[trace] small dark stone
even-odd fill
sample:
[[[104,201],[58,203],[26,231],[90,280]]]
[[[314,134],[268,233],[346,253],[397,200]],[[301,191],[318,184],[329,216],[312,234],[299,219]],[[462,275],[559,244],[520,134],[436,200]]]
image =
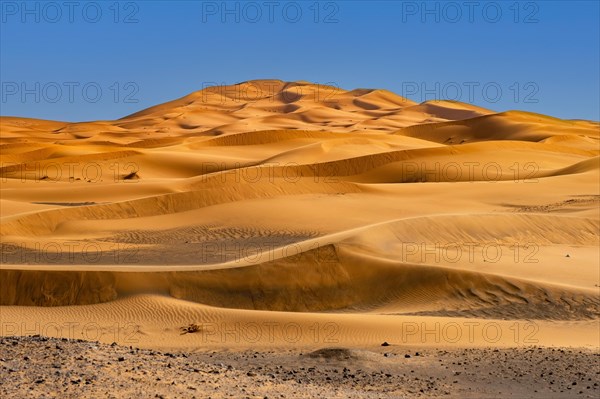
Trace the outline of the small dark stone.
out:
[[[407,354],[405,354],[404,357],[407,358],[411,358],[411,355]]]

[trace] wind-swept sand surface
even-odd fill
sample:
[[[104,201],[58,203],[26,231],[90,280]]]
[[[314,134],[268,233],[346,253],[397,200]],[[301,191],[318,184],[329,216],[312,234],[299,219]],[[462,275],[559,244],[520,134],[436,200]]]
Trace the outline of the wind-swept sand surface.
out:
[[[1,238],[0,299],[1,336],[35,335],[103,342],[163,351],[248,350],[317,350],[328,346],[360,350],[388,343],[423,348],[453,348],[569,347],[597,351],[600,340],[600,123],[570,120],[517,111],[498,113],[458,102],[434,101],[418,104],[384,90],[346,90],[303,82],[265,80],[209,88],[117,120],[73,123],[10,117],[0,117]]]

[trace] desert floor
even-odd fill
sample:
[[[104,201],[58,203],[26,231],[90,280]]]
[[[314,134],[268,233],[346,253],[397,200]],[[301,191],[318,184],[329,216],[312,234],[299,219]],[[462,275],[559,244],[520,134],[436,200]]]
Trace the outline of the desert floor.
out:
[[[209,88],[114,121],[69,123],[3,116],[0,120],[1,236],[0,336],[9,337],[40,335],[69,341],[5,338],[0,348],[2,389],[42,396],[58,390],[74,397],[104,395],[145,397],[149,391],[165,397],[201,397],[218,385],[213,397],[280,397],[390,397],[452,395],[459,397],[562,397],[566,395],[598,395],[600,324],[600,125],[594,121],[566,120],[519,111],[498,113],[459,102],[433,101],[418,104],[384,90],[347,90],[308,83],[264,80]],[[56,371],[39,368],[21,356],[60,365]],[[418,350],[421,356],[403,357]],[[163,382],[177,380],[173,388]]]
[[[420,349],[410,346],[366,347],[361,349],[327,348],[308,350],[273,348],[269,350],[170,352],[134,348],[83,341],[71,341],[38,337],[0,338],[0,380],[11,382],[0,387],[1,397],[132,398],[375,398],[447,397],[464,398],[570,398],[597,398],[600,393],[597,351],[535,347],[494,349],[490,348],[474,348]]]

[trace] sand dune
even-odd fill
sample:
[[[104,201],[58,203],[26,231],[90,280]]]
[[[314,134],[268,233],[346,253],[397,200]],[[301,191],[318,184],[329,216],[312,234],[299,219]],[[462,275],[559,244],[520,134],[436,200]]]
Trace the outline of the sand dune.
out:
[[[194,348],[196,334],[181,334],[181,328],[192,323],[215,323],[233,331],[242,323],[276,323],[272,342],[264,334],[255,342],[242,339],[235,345],[326,345],[309,337],[312,326],[334,328],[339,344],[360,346],[388,340],[409,343],[457,345],[524,345],[531,343],[514,335],[514,326],[535,326],[537,344],[598,347],[600,252],[600,132],[598,122],[565,120],[519,111],[497,112],[453,101],[435,101],[418,104],[385,90],[356,89],[351,91],[312,83],[265,80],[207,88],[114,121],[70,123],[1,116],[0,121],[1,236],[0,299],[2,324],[92,322],[104,330],[129,323],[136,325],[140,346]],[[503,335],[497,342],[480,333],[468,343],[467,338],[432,340],[430,336],[403,330],[404,325],[442,329],[455,323],[465,330],[470,323],[496,323]],[[283,326],[294,324],[306,335],[291,343]],[[201,345],[224,345],[223,340],[212,336]],[[125,343],[123,336],[109,340]],[[65,336],[63,329],[50,335]]]
[[[475,117],[467,120],[410,126],[397,132],[402,135],[417,137],[445,144],[462,144],[466,142],[497,140],[541,141],[551,139],[555,142],[562,139],[567,145],[570,140],[577,142],[581,140],[589,144],[597,144],[587,147],[593,150],[598,150],[597,145],[600,134],[598,123],[589,121],[566,121],[538,114],[519,111],[510,111],[502,113]]]

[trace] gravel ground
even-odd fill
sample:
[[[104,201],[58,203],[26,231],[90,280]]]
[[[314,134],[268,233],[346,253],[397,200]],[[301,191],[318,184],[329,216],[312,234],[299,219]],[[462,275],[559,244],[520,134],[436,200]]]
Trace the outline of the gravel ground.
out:
[[[309,398],[410,398],[414,397],[499,398],[563,398],[567,397],[600,398],[600,354],[591,350],[535,347],[502,349],[450,349],[412,348],[401,346],[382,346],[360,349],[324,348],[307,351],[282,349],[199,351],[191,353],[171,353],[75,340],[57,339],[36,336],[32,337],[0,337],[0,398]]]

